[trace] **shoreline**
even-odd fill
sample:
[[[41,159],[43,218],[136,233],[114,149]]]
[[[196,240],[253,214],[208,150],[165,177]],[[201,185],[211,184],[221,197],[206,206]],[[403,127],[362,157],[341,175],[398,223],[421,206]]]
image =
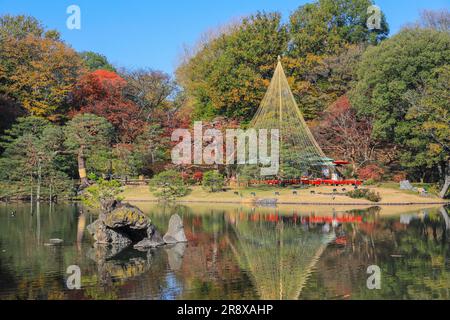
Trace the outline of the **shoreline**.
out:
[[[386,202],[376,203],[346,202],[328,202],[330,203],[322,202],[289,202],[283,201],[281,202],[274,203],[274,206],[279,205],[295,205],[318,206],[404,206],[427,205],[441,205],[443,206],[450,205],[450,201],[434,202],[415,202],[393,203],[384,203]],[[172,203],[198,203],[205,204],[209,203],[220,204],[252,204],[259,205],[252,201],[223,201],[216,201],[210,200],[206,201],[202,200],[177,200]],[[151,199],[126,199],[122,200],[127,202],[148,203],[160,203],[164,201],[162,201]],[[264,207],[262,204],[258,206]]]

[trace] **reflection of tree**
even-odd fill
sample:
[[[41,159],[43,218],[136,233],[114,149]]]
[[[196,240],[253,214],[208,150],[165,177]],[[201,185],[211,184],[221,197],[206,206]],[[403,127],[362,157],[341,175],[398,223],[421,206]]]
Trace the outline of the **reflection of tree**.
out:
[[[251,221],[248,216],[241,220],[236,216],[229,219],[236,222],[232,224],[239,242],[235,246],[231,245],[241,266],[251,271],[251,275],[254,280],[256,288],[261,299],[297,299],[308,278],[326,246],[335,236],[302,229],[300,225],[282,219],[276,223],[260,221]]]
[[[399,223],[399,217],[378,217],[373,223],[372,228],[357,228],[354,241],[345,247],[332,246],[327,249],[317,267],[318,271],[312,278],[301,297],[305,299],[330,298],[375,299],[450,299],[450,272],[448,264],[450,246],[444,218],[435,209],[422,212],[407,226]],[[368,290],[366,286],[367,274],[367,267],[374,264],[382,269],[382,290]]]

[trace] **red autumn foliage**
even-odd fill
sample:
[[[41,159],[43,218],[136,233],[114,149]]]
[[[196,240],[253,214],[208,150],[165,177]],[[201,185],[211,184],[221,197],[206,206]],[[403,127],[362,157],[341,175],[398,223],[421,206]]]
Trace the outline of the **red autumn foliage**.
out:
[[[354,172],[366,162],[371,161],[375,158],[375,154],[378,148],[377,144],[372,140],[372,124],[370,119],[358,116],[356,110],[352,108],[351,104],[347,96],[342,96],[333,103],[324,113],[317,126],[313,127],[313,131],[319,144],[327,155],[333,158],[347,160],[351,162]]]
[[[116,73],[104,70],[97,70],[81,77],[78,82],[73,92],[73,103],[76,109],[72,111],[72,115],[80,113],[91,113],[106,118],[116,129],[118,133],[120,142],[125,143],[130,143],[138,135],[142,132],[145,122],[139,116],[139,109],[137,105],[124,97],[123,90],[126,85],[126,81]]]
[[[403,181],[407,179],[407,174],[404,172],[400,172],[396,174],[393,177],[393,181],[396,182],[401,183],[399,182]]]
[[[384,174],[384,169],[375,164],[371,164],[364,167],[358,170],[358,177],[363,180],[368,180],[381,181]]]
[[[198,183],[200,183],[203,179],[203,173],[199,171],[195,172],[193,175],[193,179]]]

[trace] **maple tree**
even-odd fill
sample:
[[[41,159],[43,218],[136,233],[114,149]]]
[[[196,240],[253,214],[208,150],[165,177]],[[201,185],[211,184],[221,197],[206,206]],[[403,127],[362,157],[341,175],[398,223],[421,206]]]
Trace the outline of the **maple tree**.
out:
[[[103,70],[96,70],[81,77],[74,89],[72,95],[72,100],[75,107],[71,114],[91,113],[105,118],[114,126],[117,132],[117,141],[123,143],[131,143],[142,131],[144,127],[144,120],[139,117],[139,108],[135,103],[125,98],[123,94],[123,90],[127,84],[125,80],[116,73],[111,71]]]

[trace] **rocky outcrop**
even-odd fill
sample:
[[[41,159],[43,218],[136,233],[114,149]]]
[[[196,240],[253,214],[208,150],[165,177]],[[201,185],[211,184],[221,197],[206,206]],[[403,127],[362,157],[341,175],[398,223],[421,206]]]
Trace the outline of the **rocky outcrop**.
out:
[[[96,242],[100,244],[112,244],[129,245],[140,241],[147,237],[147,230],[152,227],[151,221],[137,208],[128,204],[119,204],[110,213],[102,213],[96,221],[87,227],[87,229],[93,237]]]
[[[168,244],[173,244],[187,242],[182,221],[182,219],[176,214],[171,217],[169,223],[169,227],[167,233],[162,237],[149,218],[142,213],[137,207],[126,204],[119,204],[115,203],[109,210],[102,213],[97,220],[88,226],[87,229],[98,245],[99,244],[118,245],[123,248],[134,244],[134,248],[142,250],[159,247]]]

